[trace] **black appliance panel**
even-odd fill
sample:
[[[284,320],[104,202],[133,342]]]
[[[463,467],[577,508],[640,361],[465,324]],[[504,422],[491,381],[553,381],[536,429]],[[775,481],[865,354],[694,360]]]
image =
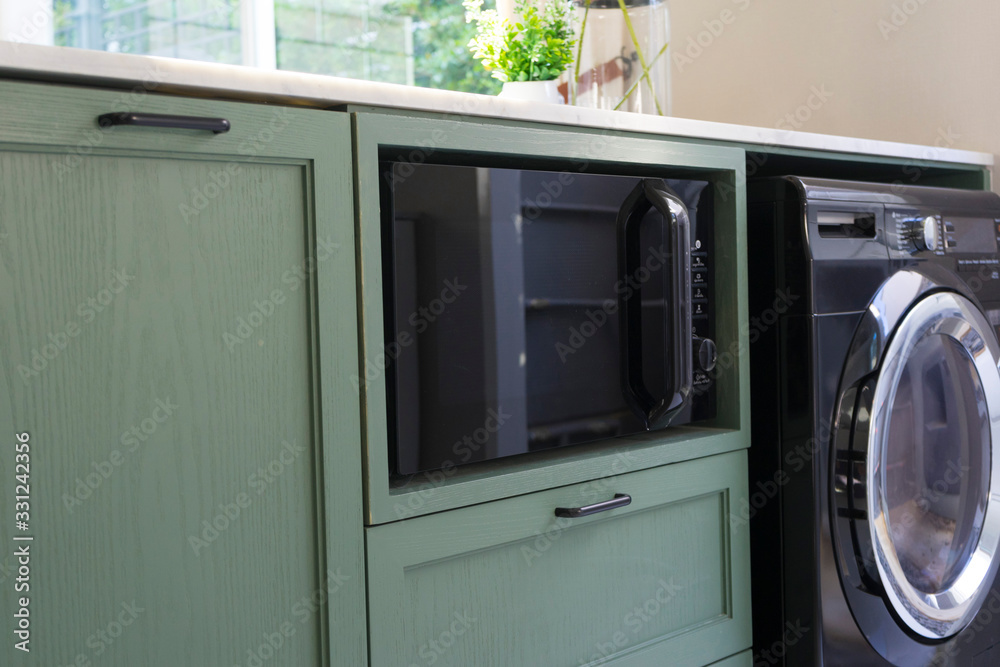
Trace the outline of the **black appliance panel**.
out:
[[[654,207],[639,221],[640,270],[623,285],[617,262],[616,233],[620,206],[642,179],[617,175],[384,162],[382,187],[387,395],[390,414],[390,460],[401,475],[636,433],[647,429],[622,398],[619,293],[631,287],[641,299],[642,380],[653,395],[664,391],[671,373],[669,352],[678,346],[690,355],[691,340],[682,341],[669,325],[671,254],[663,217]],[[666,181],[688,208],[692,226],[693,326],[699,337],[713,337],[711,189],[706,181]],[[672,424],[715,417],[715,389],[709,373],[697,371],[689,404]]]

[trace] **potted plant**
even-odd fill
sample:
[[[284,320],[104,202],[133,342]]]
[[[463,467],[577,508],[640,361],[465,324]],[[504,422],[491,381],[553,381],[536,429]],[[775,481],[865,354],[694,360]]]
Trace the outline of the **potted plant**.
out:
[[[466,20],[477,24],[477,33],[468,45],[473,54],[494,77],[504,82],[500,96],[504,97],[563,103],[563,98],[558,91],[556,80],[572,61],[574,56],[573,4],[568,0],[549,0],[539,7],[524,0],[515,1],[515,11],[519,19],[515,22],[500,17],[496,9],[482,10],[483,0],[465,0]]]

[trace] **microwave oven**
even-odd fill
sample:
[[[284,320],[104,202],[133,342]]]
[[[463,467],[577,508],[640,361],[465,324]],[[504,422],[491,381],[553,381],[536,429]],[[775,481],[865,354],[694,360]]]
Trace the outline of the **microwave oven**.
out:
[[[394,475],[405,475],[635,434],[714,418],[716,410],[713,286],[713,186],[709,181],[665,179],[618,174],[383,160],[380,164],[383,300],[389,459]]]

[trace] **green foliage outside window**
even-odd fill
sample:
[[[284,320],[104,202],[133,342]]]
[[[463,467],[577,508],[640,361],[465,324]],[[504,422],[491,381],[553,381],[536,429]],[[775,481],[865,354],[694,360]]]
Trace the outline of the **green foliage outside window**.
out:
[[[481,70],[466,46],[475,34],[475,27],[466,22],[464,7],[456,0],[393,0],[386,5],[383,11],[387,14],[413,17],[414,85],[475,93],[496,94],[502,84]]]
[[[475,27],[466,22],[461,0],[275,0],[275,13],[278,68],[283,69],[486,94],[498,93],[501,84],[478,66],[466,46],[475,34]],[[221,62],[240,63],[240,0],[54,0],[55,44],[138,54],[152,54]]]

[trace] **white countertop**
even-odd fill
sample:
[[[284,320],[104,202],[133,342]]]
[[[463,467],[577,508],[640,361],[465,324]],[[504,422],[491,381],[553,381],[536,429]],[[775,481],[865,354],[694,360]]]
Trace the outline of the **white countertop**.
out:
[[[525,120],[564,125],[653,133],[671,136],[897,158],[991,166],[995,163],[992,154],[898,143],[677,118],[500,99],[496,97],[284,71],[266,70],[157,57],[127,55],[79,49],[0,42],[0,77],[59,82],[88,83],[121,88],[142,87],[159,92],[180,93],[221,98],[273,102],[322,107],[351,104],[448,113],[479,117]]]

